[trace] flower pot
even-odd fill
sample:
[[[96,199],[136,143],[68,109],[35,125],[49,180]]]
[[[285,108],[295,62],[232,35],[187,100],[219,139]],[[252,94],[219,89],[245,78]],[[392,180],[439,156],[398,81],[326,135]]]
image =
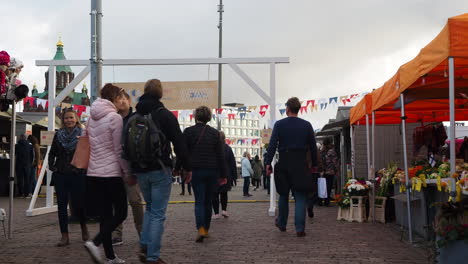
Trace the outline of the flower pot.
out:
[[[461,263],[465,263],[468,258],[468,244],[461,240],[457,241],[451,241],[445,246],[441,248],[437,248],[438,253],[437,258],[437,262],[441,264]]]
[[[385,212],[386,207],[386,203],[387,197],[376,196],[375,199],[375,221],[377,221],[382,223],[386,223]]]
[[[348,221],[350,212],[350,208],[344,208],[338,207],[338,213],[337,220],[344,220]]]

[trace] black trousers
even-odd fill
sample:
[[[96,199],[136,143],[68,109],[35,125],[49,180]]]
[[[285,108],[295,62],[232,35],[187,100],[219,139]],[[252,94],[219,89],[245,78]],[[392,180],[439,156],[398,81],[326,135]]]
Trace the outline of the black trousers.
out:
[[[219,205],[221,201],[221,206],[223,211],[227,211],[228,196],[227,192],[217,192],[214,194],[213,201],[213,209],[215,214],[219,214]]]
[[[250,178],[252,177],[249,176],[247,177],[243,177],[244,179],[243,189],[243,193],[244,195],[248,195],[249,193]]]
[[[115,255],[113,250],[111,233],[127,218],[127,196],[123,181],[121,177],[110,177],[106,178],[102,177],[92,177],[88,176],[88,189],[92,195],[93,203],[97,203],[100,221],[100,230],[93,240],[94,244],[97,246],[103,245],[106,257],[109,259],[114,259]]]
[[[31,188],[30,185],[31,176],[30,175],[31,170],[31,166],[16,166],[16,170],[17,186],[17,192],[19,196],[28,196],[30,193]]]
[[[81,225],[84,225],[86,222],[85,205],[86,182],[86,175],[82,174],[70,173],[54,173],[55,190],[57,195],[58,213],[60,228],[61,233],[68,233],[68,210],[67,208],[69,204],[72,211],[72,215],[76,216],[79,220]]]
[[[185,185],[186,185],[184,180],[182,180],[181,187],[181,193],[184,194],[185,194]],[[191,183],[188,183],[187,186],[187,190],[190,195],[192,191],[192,188]]]

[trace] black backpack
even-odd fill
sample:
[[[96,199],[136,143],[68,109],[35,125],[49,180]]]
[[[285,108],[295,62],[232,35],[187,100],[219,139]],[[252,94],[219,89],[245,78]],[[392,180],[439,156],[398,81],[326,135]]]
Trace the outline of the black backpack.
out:
[[[144,115],[137,112],[130,117],[124,128],[122,138],[123,153],[122,157],[130,162],[131,168],[150,169],[160,165],[163,169],[162,157],[164,150],[167,146],[166,141],[166,137],[162,132],[158,124],[154,122],[151,113]],[[163,106],[153,111],[153,113],[156,113],[163,109]]]

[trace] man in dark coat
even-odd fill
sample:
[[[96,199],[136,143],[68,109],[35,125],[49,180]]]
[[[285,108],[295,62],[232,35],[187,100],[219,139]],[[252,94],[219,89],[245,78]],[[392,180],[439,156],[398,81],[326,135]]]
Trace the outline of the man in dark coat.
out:
[[[34,158],[34,152],[32,144],[27,140],[27,135],[23,134],[19,136],[19,140],[15,147],[16,161],[16,166],[17,188],[17,192],[18,196],[28,197],[31,193],[30,178],[31,169]]]
[[[305,217],[307,193],[313,191],[314,181],[311,173],[316,171],[317,163],[317,150],[315,136],[312,126],[309,122],[297,117],[301,104],[297,97],[293,97],[288,100],[286,104],[286,110],[287,118],[280,120],[275,123],[267,152],[265,163],[267,167],[267,174],[271,175],[271,163],[278,148],[279,160],[275,167],[274,179],[277,191],[280,195],[278,204],[279,210],[279,214],[276,220],[276,225],[280,231],[285,232],[289,211],[289,195],[290,191],[294,191],[295,203],[295,227],[297,236],[302,237],[306,235],[305,230]],[[308,165],[307,156],[308,150],[311,155],[311,165]]]

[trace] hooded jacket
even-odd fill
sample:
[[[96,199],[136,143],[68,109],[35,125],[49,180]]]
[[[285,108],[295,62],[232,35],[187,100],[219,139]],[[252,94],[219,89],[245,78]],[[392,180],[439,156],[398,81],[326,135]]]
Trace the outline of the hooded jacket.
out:
[[[88,176],[99,177],[117,177],[128,176],[129,174],[127,162],[121,158],[122,147],[121,146],[121,139],[123,124],[122,118],[117,112],[117,110],[113,103],[105,99],[99,98],[91,105],[90,118],[85,129],[83,131],[83,135],[88,135],[90,144],[90,158],[87,173]]]
[[[145,94],[139,98],[140,100],[136,107],[137,112],[142,115],[152,114],[153,121],[157,124],[159,128],[166,137],[166,139],[174,144],[174,151],[177,157],[177,161],[181,163],[182,168],[188,171],[192,171],[191,161],[190,161],[187,147],[177,119],[169,110],[165,108],[162,102],[157,98],[149,94]],[[162,154],[162,161],[166,167],[173,167],[173,162],[170,156],[172,151],[169,143],[167,147]],[[158,164],[154,168],[146,169],[132,168],[136,172],[140,172],[163,169]],[[161,110],[155,111],[161,108]]]

